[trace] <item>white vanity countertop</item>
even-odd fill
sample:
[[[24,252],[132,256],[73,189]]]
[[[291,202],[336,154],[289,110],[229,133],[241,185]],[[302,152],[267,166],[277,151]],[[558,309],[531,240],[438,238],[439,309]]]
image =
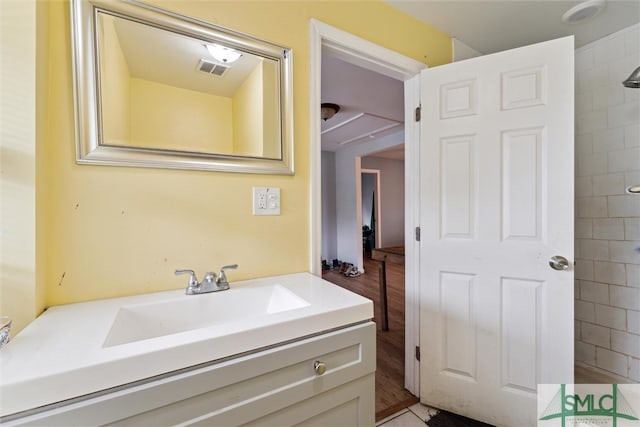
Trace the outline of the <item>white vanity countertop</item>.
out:
[[[231,283],[231,290],[202,295],[184,295],[184,289],[51,307],[29,325],[0,350],[0,416],[6,416],[184,368],[337,328],[373,318],[373,303],[369,300],[307,273],[298,273]],[[248,298],[250,288],[277,284],[291,291],[308,302],[307,306],[260,316],[239,317],[228,322],[220,321],[195,329],[122,344],[105,344],[120,308],[204,297],[211,298],[236,290],[244,293],[242,298]]]

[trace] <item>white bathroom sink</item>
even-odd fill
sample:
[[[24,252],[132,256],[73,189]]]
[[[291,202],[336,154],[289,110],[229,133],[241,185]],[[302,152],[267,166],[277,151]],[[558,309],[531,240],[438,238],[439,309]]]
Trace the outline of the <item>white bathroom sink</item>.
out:
[[[215,324],[236,322],[270,315],[309,306],[310,303],[282,285],[273,284],[195,295],[178,295],[163,301],[122,306],[118,311],[103,346],[108,347],[211,326]]]
[[[239,355],[369,320],[373,317],[373,306],[371,301],[307,273],[297,273],[231,283],[230,290],[198,295],[186,295],[182,289],[50,307],[0,350],[0,417],[37,408],[157,376],[206,363],[214,363]]]

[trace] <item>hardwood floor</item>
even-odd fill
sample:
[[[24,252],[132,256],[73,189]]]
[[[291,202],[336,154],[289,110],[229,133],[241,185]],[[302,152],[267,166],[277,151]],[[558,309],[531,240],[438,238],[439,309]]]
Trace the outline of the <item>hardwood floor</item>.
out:
[[[389,324],[389,331],[382,331],[380,325],[378,267],[377,262],[365,256],[364,265],[365,273],[357,277],[346,277],[338,272],[329,270],[323,275],[324,279],[371,299],[374,303],[374,321],[378,324],[377,331],[377,342],[376,399],[376,420],[382,419],[419,401],[404,388],[404,336],[405,318],[404,265],[387,264],[387,285]]]

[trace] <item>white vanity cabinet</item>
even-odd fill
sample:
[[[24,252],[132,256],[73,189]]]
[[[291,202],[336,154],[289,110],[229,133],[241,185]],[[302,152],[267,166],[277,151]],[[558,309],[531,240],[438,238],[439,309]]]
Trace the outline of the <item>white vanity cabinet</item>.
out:
[[[227,426],[246,425],[283,426],[296,424],[334,426],[374,426],[374,375],[376,359],[375,340],[375,324],[370,321],[315,335],[257,351],[243,354],[190,368],[49,406],[43,411],[8,421],[7,425],[107,425],[128,426],[151,425],[155,426],[176,425]],[[324,364],[316,369],[316,362]]]

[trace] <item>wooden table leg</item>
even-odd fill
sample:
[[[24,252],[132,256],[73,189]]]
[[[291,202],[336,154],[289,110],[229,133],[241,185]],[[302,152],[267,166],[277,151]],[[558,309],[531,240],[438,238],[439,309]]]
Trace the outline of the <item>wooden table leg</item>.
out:
[[[378,260],[379,277],[380,297],[381,322],[382,330],[385,331],[389,331],[388,322],[387,294],[386,273],[386,265],[385,260]]]

